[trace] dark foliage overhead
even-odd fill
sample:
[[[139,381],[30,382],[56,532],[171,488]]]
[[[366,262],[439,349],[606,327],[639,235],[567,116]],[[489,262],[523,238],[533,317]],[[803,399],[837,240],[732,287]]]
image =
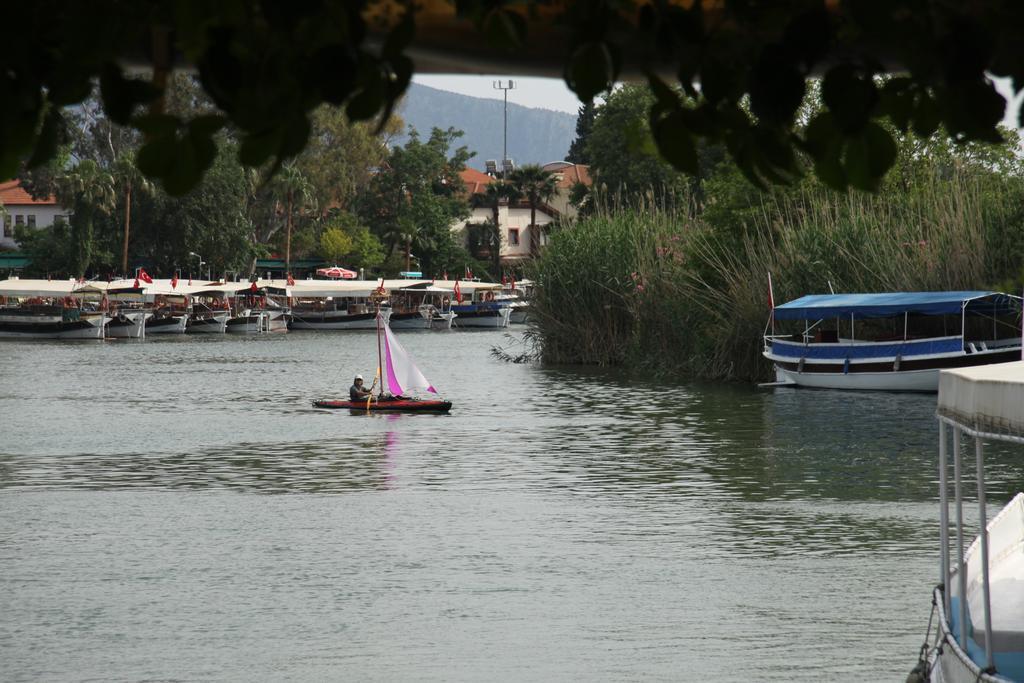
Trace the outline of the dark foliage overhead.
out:
[[[137,157],[138,168],[176,195],[193,189],[217,156],[217,133],[226,127],[239,142],[239,158],[246,166],[279,165],[305,148],[310,132],[309,113],[322,102],[342,106],[352,120],[385,120],[413,74],[413,57],[435,72],[446,62],[470,69],[496,65],[507,70],[558,73],[585,102],[625,75],[647,79],[657,99],[650,111],[651,131],[661,155],[681,171],[698,171],[697,139],[722,142],[746,177],[757,185],[788,182],[802,173],[806,158],[819,178],[833,187],[874,189],[897,157],[894,141],[880,120],[929,136],[941,124],[956,140],[996,140],[1005,103],[985,74],[1010,77],[1017,86],[1024,76],[1024,5],[1014,0],[962,3],[933,0],[845,1],[836,0],[694,1],[563,0],[556,2],[504,2],[500,0],[426,0],[415,5],[383,0],[334,0],[206,2],[199,0],[101,0],[73,3],[60,0],[39,0],[6,6],[4,39],[0,47],[0,180],[13,177],[22,163],[32,167],[53,159],[66,133],[62,109],[83,101],[98,84],[109,119],[140,131],[146,140]],[[193,68],[218,111],[185,119],[165,113],[162,96],[167,77],[176,68]],[[822,76],[825,109],[808,122],[795,121],[808,76]],[[884,72],[897,74],[880,87],[872,76]]]

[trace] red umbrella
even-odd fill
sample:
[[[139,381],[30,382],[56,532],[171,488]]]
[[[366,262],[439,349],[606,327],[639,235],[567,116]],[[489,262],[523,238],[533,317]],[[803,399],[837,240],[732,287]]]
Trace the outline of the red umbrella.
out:
[[[356,279],[359,273],[337,266],[327,268],[320,268],[316,270],[316,274],[319,275],[330,278],[339,279]]]

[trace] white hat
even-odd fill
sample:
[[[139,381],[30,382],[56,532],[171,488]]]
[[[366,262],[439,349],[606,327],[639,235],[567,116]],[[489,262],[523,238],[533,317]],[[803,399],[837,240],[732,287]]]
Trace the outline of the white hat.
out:
[[[357,380],[363,380],[363,376],[361,374],[357,374],[354,379]]]

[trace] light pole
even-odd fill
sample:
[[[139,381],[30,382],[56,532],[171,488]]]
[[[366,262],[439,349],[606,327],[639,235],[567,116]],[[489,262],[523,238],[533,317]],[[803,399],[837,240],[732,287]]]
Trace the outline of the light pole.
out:
[[[202,278],[202,266],[206,263],[202,259],[200,255],[194,252],[189,252],[189,256],[198,258],[198,265],[199,277]]]
[[[508,91],[516,88],[514,81],[510,79],[506,82],[499,80],[493,82],[493,89],[503,90],[504,100],[504,126],[502,167],[505,168],[508,157],[507,152],[507,97]]]

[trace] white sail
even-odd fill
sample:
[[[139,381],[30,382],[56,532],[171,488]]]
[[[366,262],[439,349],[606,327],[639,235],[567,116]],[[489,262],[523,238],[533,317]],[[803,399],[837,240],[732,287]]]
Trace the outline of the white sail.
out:
[[[385,372],[383,374],[383,385],[386,391],[394,395],[401,395],[408,391],[419,389],[437,394],[435,389],[416,366],[407,352],[396,339],[388,324],[383,325],[384,339]]]

